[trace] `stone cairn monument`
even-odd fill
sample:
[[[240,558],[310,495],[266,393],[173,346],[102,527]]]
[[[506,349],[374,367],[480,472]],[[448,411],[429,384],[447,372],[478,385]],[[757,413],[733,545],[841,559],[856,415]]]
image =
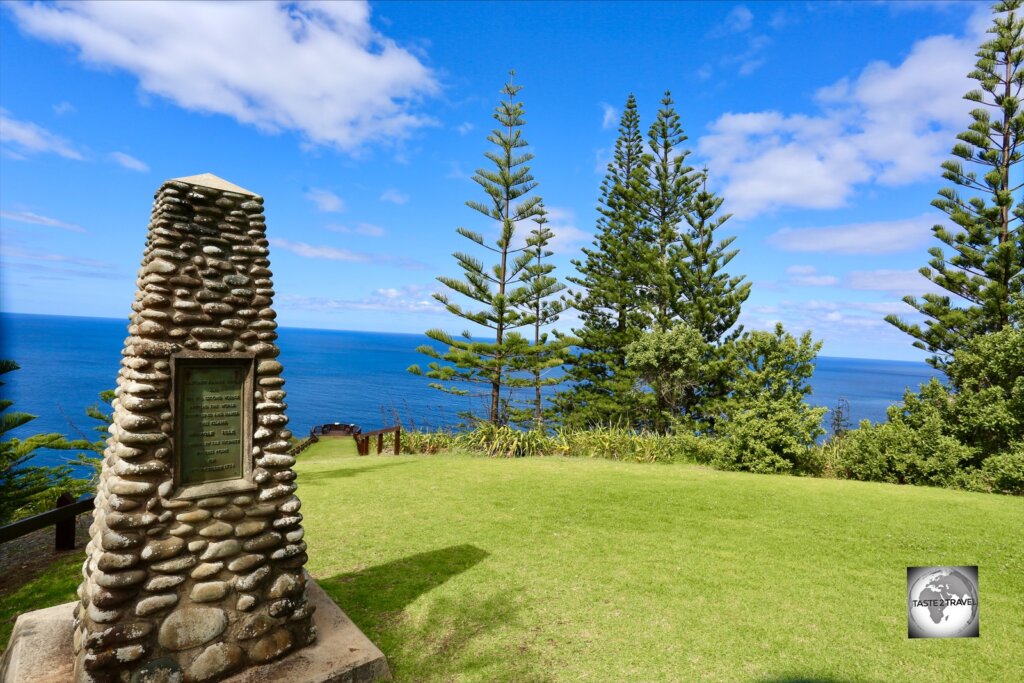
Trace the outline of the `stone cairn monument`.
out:
[[[215,176],[204,174],[165,182],[157,192],[118,378],[113,420],[95,501],[94,517],[73,622],[74,682],[158,683],[239,680],[325,681],[387,678],[386,660],[302,570],[307,556],[289,441],[282,366],[279,362],[272,284],[262,198]],[[366,657],[356,677],[349,661],[346,677],[304,673],[311,663],[298,654],[318,638],[314,605],[337,614],[326,628],[344,630]],[[296,660],[289,667],[245,677],[245,672],[282,658]]]

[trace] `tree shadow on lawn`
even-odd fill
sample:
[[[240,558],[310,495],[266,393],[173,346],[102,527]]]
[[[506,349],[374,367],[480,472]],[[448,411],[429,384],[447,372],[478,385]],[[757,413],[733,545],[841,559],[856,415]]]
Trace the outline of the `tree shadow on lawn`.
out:
[[[298,477],[304,482],[309,482],[321,480],[328,480],[353,477],[363,474],[370,473],[375,473],[379,470],[411,464],[415,464],[410,461],[404,461],[402,462],[383,462],[378,464],[358,467],[337,468],[328,471],[310,472],[301,472]]]
[[[432,598],[414,617],[405,609],[420,597],[483,561],[490,554],[472,545],[465,544],[418,554],[355,572],[340,574],[317,582],[385,653],[397,680],[438,681],[474,674],[484,680],[511,680],[540,683],[550,680],[546,674],[538,673],[539,663],[528,645],[528,630],[519,623],[518,606],[513,603],[514,590],[504,590],[485,596],[470,593]],[[509,629],[523,637],[508,637]]]

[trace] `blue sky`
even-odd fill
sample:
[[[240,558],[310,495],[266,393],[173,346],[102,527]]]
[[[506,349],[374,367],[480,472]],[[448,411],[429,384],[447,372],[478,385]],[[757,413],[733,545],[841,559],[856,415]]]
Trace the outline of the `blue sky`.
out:
[[[430,299],[438,275],[458,275],[451,251],[472,249],[454,228],[491,229],[464,201],[484,197],[469,176],[485,162],[492,113],[510,67],[521,85],[538,189],[552,215],[560,276],[593,234],[597,197],[624,101],[635,92],[645,131],[666,88],[675,98],[695,166],[707,165],[732,217],[724,229],[742,251],[730,267],[755,283],[742,320],[750,328],[766,328],[781,320],[793,332],[811,329],[826,355],[921,360],[910,339],[881,320],[885,312],[911,313],[900,297],[928,289],[915,270],[926,263],[932,225],[944,217],[929,204],[943,183],[938,166],[968,122],[967,75],[991,18],[987,4],[970,2],[616,3],[93,3],[3,3],[0,12],[0,310],[119,318],[129,313],[153,194],[164,179],[210,172],[265,196],[279,320],[285,326],[412,332],[438,326],[457,332],[465,328]]]

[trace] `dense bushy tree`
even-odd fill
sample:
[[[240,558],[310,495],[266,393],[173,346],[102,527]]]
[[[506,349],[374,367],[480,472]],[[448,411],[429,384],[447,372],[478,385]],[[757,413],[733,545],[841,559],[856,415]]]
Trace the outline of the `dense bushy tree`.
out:
[[[955,352],[952,360],[947,366],[948,383],[942,383],[935,379],[922,386],[919,392],[907,391],[903,403],[889,407],[889,420],[899,420],[914,428],[920,428],[933,412],[941,419],[944,433],[975,449],[976,457],[969,465],[980,466],[985,457],[1009,450],[1013,442],[1024,440],[1024,331],[1007,326],[997,332],[973,338]]]
[[[692,414],[692,396],[702,393],[704,376],[703,367],[709,355],[709,347],[698,330],[682,322],[677,322],[665,330],[653,329],[628,346],[626,363],[651,390],[655,398],[658,409],[651,417],[651,423],[639,425],[663,434],[681,419],[691,431],[700,417]]]
[[[433,296],[452,314],[493,331],[493,341],[477,341],[468,329],[457,339],[441,329],[427,330],[427,336],[449,348],[443,353],[430,345],[420,346],[417,350],[434,359],[425,372],[415,365],[408,370],[438,380],[429,386],[451,393],[472,394],[461,383],[490,388],[475,394],[489,397],[487,420],[496,425],[507,419],[501,391],[509,387],[508,378],[514,367],[514,359],[528,347],[527,339],[514,330],[533,324],[533,318],[522,309],[530,294],[523,281],[533,256],[526,247],[513,247],[516,224],[534,217],[538,211],[541,198],[536,196],[514,203],[537,186],[528,166],[533,154],[518,152],[529,143],[522,137],[523,107],[516,97],[522,86],[514,85],[511,78],[501,91],[505,98],[497,106],[494,117],[500,125],[487,138],[498,150],[484,153],[496,169],[478,169],[472,179],[485,191],[489,202],[467,201],[468,206],[499,225],[499,235],[493,245],[487,243],[482,233],[461,227],[456,230],[459,234],[495,255],[498,262],[489,269],[475,256],[460,252],[452,254],[463,271],[464,279],[442,276],[437,278],[451,290],[482,306],[473,311],[451,300],[447,294],[437,293]]]
[[[949,363],[955,351],[974,337],[999,330],[1010,324],[1020,325],[1019,314],[1015,314],[1024,285],[1024,201],[1021,190],[1024,185],[1012,172],[1022,159],[1021,143],[1024,139],[1024,107],[1019,96],[1024,85],[1024,16],[1018,13],[1023,0],[1004,0],[995,5],[996,18],[989,31],[994,37],[981,46],[975,68],[969,75],[980,87],[967,93],[964,98],[980,105],[971,112],[972,123],[952,149],[954,158],[943,163],[943,177],[956,186],[942,189],[932,204],[947,214],[956,227],[935,226],[932,233],[944,245],[931,248],[929,266],[920,270],[923,275],[950,294],[928,293],[920,299],[907,296],[904,300],[928,318],[923,328],[891,315],[886,319],[915,338],[914,346],[933,353],[928,362],[941,369]]]
[[[757,331],[746,333],[732,344],[732,358],[736,365],[730,385],[730,395],[719,402],[720,417],[716,429],[718,434],[729,442],[728,454],[717,464],[724,467],[763,472],[814,471],[809,458],[817,437],[824,433],[821,424],[826,408],[812,407],[804,401],[812,390],[808,382],[814,371],[814,361],[822,342],[814,342],[809,331],[797,338],[785,332],[780,323],[773,332]]]
[[[637,289],[651,318],[651,328],[644,333],[652,338],[639,337],[629,348],[645,351],[639,356],[634,353],[633,368],[646,367],[643,363],[638,364],[640,357],[649,358],[654,345],[661,341],[679,341],[691,327],[678,324],[688,322],[684,284],[689,275],[689,256],[681,228],[686,221],[700,176],[685,162],[691,151],[681,146],[688,139],[684,133],[670,93],[666,92],[647,136],[648,152],[642,157],[646,173],[642,180],[639,196],[639,236],[642,248]],[[693,393],[693,385],[681,390],[672,380],[661,378],[655,384],[647,383],[653,390],[654,410],[643,423],[664,433],[668,428],[667,416],[676,415],[684,408],[675,399],[679,393]],[[666,369],[666,374],[678,373],[680,368]]]

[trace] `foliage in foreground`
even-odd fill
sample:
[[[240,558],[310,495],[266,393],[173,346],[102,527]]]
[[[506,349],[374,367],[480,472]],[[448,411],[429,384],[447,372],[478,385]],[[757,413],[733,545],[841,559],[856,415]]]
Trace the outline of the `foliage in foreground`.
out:
[[[6,438],[7,433],[32,421],[37,416],[19,412],[4,413],[14,402],[3,398],[0,402],[0,465],[0,525],[52,509],[57,498],[66,491],[76,497],[92,489],[92,482],[74,478],[71,465],[45,466],[28,464],[40,449],[68,450],[80,447],[76,442],[68,442],[63,435],[53,433],[32,435],[24,439]],[[0,376],[20,367],[12,360],[0,360]]]

